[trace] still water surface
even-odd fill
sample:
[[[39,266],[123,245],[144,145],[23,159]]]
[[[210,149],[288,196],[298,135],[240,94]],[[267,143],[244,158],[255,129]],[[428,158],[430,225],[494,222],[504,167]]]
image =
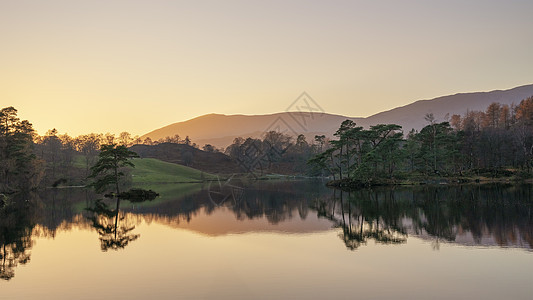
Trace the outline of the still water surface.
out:
[[[81,189],[49,190],[38,195],[20,195],[1,209],[0,230],[1,262],[0,299],[333,299],[530,299],[533,294],[533,186],[451,186],[362,190],[349,193],[326,189],[321,182],[267,182],[248,184],[240,182],[223,185],[163,185],[149,187],[162,193],[155,201],[132,205],[122,200],[118,220],[96,209],[98,196]],[[114,209],[116,202],[107,199],[105,204]]]

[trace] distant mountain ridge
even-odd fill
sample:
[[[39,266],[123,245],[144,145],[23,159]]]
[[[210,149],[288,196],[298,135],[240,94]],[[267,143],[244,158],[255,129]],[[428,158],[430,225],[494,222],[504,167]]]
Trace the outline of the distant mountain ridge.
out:
[[[309,142],[316,135],[325,135],[331,138],[343,120],[350,119],[360,126],[368,127],[372,125],[387,123],[394,123],[402,126],[404,132],[414,129],[419,130],[428,124],[423,117],[428,113],[433,113],[437,121],[444,121],[447,115],[458,114],[462,115],[469,110],[485,110],[490,103],[497,102],[504,104],[517,104],[522,100],[533,95],[533,84],[506,90],[496,90],[488,92],[460,93],[427,100],[421,100],[367,117],[354,117],[318,112],[289,112],[261,115],[235,115],[209,114],[185,121],[172,124],[155,130],[143,135],[142,139],[149,137],[154,140],[179,134],[182,139],[187,136],[198,145],[211,144],[217,147],[226,147],[237,137],[260,137],[265,131],[276,130],[293,135],[304,134]]]
[[[422,128],[427,124],[424,119],[425,113],[433,113],[437,120],[444,121],[447,114],[451,115],[456,114],[462,115],[469,110],[480,110],[484,111],[491,103],[496,102],[509,105],[518,104],[522,100],[533,95],[533,84],[505,90],[496,90],[488,92],[461,93],[439,97],[429,100],[420,100],[413,103],[369,116],[365,120],[372,125],[382,123],[395,123],[401,125],[405,131],[413,128],[418,130]],[[393,120],[396,122],[390,122],[386,120]]]

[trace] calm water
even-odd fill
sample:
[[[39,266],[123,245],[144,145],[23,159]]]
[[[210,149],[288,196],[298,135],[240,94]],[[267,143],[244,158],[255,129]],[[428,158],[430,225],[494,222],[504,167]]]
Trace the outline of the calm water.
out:
[[[110,200],[96,203],[97,195],[82,189],[49,190],[42,194],[20,195],[0,210],[0,299],[334,299],[531,299],[533,292],[533,186],[493,186],[425,187],[365,190],[349,193],[326,189],[321,182],[267,182],[251,184],[231,182],[211,185],[172,185],[150,186],[162,194],[154,201],[135,205],[121,201],[119,218],[107,214],[98,204],[114,209],[117,203]]]

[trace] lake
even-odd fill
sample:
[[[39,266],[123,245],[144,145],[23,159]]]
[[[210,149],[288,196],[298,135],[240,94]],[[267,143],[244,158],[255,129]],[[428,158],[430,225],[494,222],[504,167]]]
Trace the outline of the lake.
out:
[[[531,299],[533,292],[533,187],[529,185],[476,185],[379,188],[350,192],[328,189],[319,181],[281,181],[243,182],[234,180],[226,182],[148,186],[162,195],[155,200],[137,204],[121,201],[119,217],[108,213],[118,204],[113,200],[95,201],[101,197],[86,189],[51,189],[40,193],[19,195],[8,201],[0,211],[0,299],[452,299]]]

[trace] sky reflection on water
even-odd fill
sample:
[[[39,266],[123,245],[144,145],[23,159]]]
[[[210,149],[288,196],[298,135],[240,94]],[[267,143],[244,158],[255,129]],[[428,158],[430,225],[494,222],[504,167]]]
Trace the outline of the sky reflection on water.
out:
[[[124,220],[135,226],[132,232],[140,237],[118,251],[102,251],[98,235],[80,208],[92,203],[92,194],[85,199],[80,191],[63,192],[31,200],[45,216],[31,215],[32,221],[14,227],[26,229],[18,232],[32,232],[31,243],[25,250],[31,260],[13,267],[14,277],[0,281],[2,288],[0,299],[143,299],[147,298],[174,299],[322,299],[326,298],[427,299],[471,298],[478,299],[528,299],[533,292],[533,263],[531,248],[531,187],[439,188],[376,190],[369,192],[348,193],[329,190],[315,184],[269,183],[247,189],[242,202],[218,206],[208,202],[200,187],[191,193],[165,194],[159,199],[145,205],[122,205]],[[403,238],[397,244],[383,238],[388,234]],[[475,195],[469,199],[458,199],[458,195]],[[10,228],[4,221],[3,233]],[[352,239],[345,240],[347,232]]]

